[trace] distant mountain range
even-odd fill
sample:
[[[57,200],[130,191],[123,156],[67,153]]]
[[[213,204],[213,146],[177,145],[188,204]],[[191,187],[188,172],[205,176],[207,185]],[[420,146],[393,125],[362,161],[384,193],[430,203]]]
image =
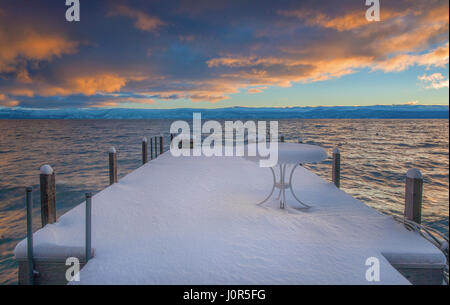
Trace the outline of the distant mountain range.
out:
[[[139,109],[117,108],[110,109],[100,108],[74,109],[37,109],[15,108],[0,108],[0,119],[192,119],[192,112],[202,112],[202,119],[289,119],[294,118],[317,119],[449,119],[449,106],[445,105],[376,105],[374,106],[331,106],[309,107],[263,108],[233,107],[228,108],[208,109],[178,108],[180,109]]]

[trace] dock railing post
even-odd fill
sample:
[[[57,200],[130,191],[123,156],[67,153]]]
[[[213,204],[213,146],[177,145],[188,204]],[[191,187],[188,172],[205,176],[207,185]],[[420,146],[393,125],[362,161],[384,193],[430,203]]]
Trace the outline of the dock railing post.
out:
[[[421,172],[417,168],[413,168],[408,170],[406,175],[405,194],[405,208],[404,215],[406,219],[411,220],[421,225],[422,206],[423,184],[423,178]]]
[[[117,173],[117,153],[115,148],[113,147],[112,146],[109,150],[109,175],[110,185],[114,184],[114,183],[118,182]]]
[[[26,191],[26,201],[27,223],[27,251],[28,273],[28,285],[34,285],[34,265],[33,258],[34,260],[33,245],[33,236],[32,215],[33,207],[32,192],[32,188],[27,186]]]
[[[301,144],[303,144],[303,140],[300,136],[298,139],[298,143]],[[299,163],[300,166],[302,166],[302,163]]]
[[[54,171],[50,165],[43,165],[40,169],[40,186],[41,208],[41,215],[42,227],[48,224],[56,222],[56,192],[55,175]]]
[[[92,197],[92,193],[87,193],[85,194],[86,200],[86,206],[85,210],[86,214],[85,233],[85,253],[86,263],[90,260],[91,256],[91,243],[92,229],[91,231],[92,225]]]
[[[150,160],[153,160],[153,138],[150,138]]]
[[[148,141],[146,137],[143,137],[142,142],[142,163],[145,164],[148,162]]]
[[[340,152],[338,148],[336,148],[338,147],[334,148],[332,156],[333,159],[332,164],[332,180],[335,185],[339,188],[340,186],[340,175],[341,161]]]
[[[162,135],[159,137],[160,143],[160,155],[164,153],[164,137]]]

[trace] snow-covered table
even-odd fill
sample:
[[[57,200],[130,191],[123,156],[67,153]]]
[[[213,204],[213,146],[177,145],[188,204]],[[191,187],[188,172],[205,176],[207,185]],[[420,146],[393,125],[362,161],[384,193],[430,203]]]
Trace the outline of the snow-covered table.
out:
[[[268,201],[272,196],[276,188],[280,190],[276,200],[280,200],[280,208],[284,209],[286,204],[286,195],[285,190],[289,188],[296,201],[300,203],[302,207],[297,209],[307,209],[311,207],[300,200],[296,195],[292,187],[292,179],[295,170],[299,164],[309,163],[322,161],[327,158],[327,152],[322,147],[314,145],[291,143],[278,143],[278,159],[277,164],[273,167],[269,167],[272,173],[273,183],[270,194],[262,201],[257,205],[260,205]],[[248,157],[247,155],[246,159],[253,161],[259,161],[260,157]],[[286,182],[286,169],[291,167],[288,182]],[[277,182],[277,176],[275,172],[274,167],[278,167],[279,175]]]

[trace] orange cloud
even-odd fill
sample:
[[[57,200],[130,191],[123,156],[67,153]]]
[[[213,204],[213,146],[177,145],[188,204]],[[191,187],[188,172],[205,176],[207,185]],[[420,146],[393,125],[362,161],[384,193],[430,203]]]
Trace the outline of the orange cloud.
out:
[[[246,87],[246,85],[241,83],[239,79],[225,79],[223,77],[202,81],[195,81],[183,82],[183,89],[176,89],[158,90],[143,92],[141,93],[150,96],[154,96],[159,99],[163,100],[182,99],[188,99],[194,102],[201,102],[205,101],[213,103],[229,99],[230,94],[238,93],[240,88]],[[177,81],[171,85],[175,87],[180,83]]]
[[[135,27],[143,31],[156,31],[163,26],[167,24],[157,17],[147,15],[141,11],[133,9],[127,6],[123,5],[117,5],[108,14],[108,16],[124,16],[135,20]]]
[[[0,106],[9,107],[14,107],[19,105],[19,101],[8,98],[9,97],[3,94],[0,94]]]
[[[378,47],[386,52],[393,52],[421,50],[425,49],[430,41],[431,40],[435,40],[440,36],[448,36],[449,26],[449,22],[448,3],[445,10],[441,7],[434,9],[430,12],[425,12],[418,16],[417,17],[416,22],[414,22],[414,26],[409,29],[393,35],[387,36],[378,43]],[[388,25],[385,30],[383,27],[379,30],[388,33],[389,29],[394,28],[398,25]],[[416,14],[420,14],[417,11]]]
[[[26,70],[21,67],[22,60],[43,61],[49,61],[53,58],[62,56],[64,54],[72,54],[77,51],[78,43],[58,35],[46,33],[40,33],[31,29],[25,29],[19,33],[8,30],[2,26],[0,29],[0,53],[0,72],[13,72],[17,71],[19,80],[27,82],[31,81]]]
[[[85,75],[66,78],[61,86],[47,86],[37,90],[38,94],[44,96],[49,96],[60,95],[65,96],[75,94],[92,95],[104,93],[110,93],[119,92],[123,86],[124,87],[127,82],[127,78],[111,73],[99,73],[92,75]]]
[[[55,96],[67,96],[81,94],[86,96],[101,95],[107,95],[112,97],[120,103],[125,102],[124,98],[117,94],[130,82],[139,82],[148,78],[141,74],[116,73],[103,71],[105,72],[95,72],[87,74],[73,75],[68,75],[62,74],[58,76],[59,80],[57,84],[48,83],[44,80],[37,79],[32,83],[27,84],[21,83],[18,86],[9,88],[5,90],[8,94],[19,97],[24,97],[42,96],[46,97]],[[128,98],[128,102],[137,103],[148,103],[153,102],[142,98],[136,99]]]
[[[24,88],[13,88],[8,90],[8,93],[15,96],[20,96],[33,97],[34,95],[34,94],[33,90]]]
[[[118,92],[126,83],[125,78],[112,74],[99,74],[101,75],[87,76],[82,76],[74,78],[71,82],[74,86],[74,90],[85,95],[93,95],[100,92],[107,93]]]
[[[325,14],[321,12],[307,9],[303,9],[301,10],[296,10],[290,11],[282,10],[278,12],[281,16],[282,15],[290,17],[295,17],[303,21],[307,24],[311,26],[318,26],[326,28],[331,28],[335,29],[339,31],[343,31],[355,29],[363,26],[369,24],[365,17],[363,10],[359,11],[352,12],[348,14],[342,16],[332,17]]]
[[[447,42],[446,44],[424,54],[416,55],[418,54],[404,54],[398,55],[384,61],[379,62],[372,66],[373,70],[382,70],[386,72],[397,72],[406,70],[406,69],[415,65],[424,66],[428,68],[433,67],[444,67],[448,64],[449,60],[449,43]]]
[[[339,77],[355,72],[355,69],[368,66],[370,61],[365,57],[346,57],[327,60],[306,58],[274,58],[270,57],[266,58],[243,57],[241,58],[219,58],[208,61],[208,67],[214,67],[225,66],[232,67],[249,68],[236,73],[223,73],[222,77],[236,80],[240,79],[245,80],[248,86],[263,85],[276,85],[282,87],[289,87],[292,82],[310,82],[321,81]]]
[[[335,16],[330,16],[318,10],[306,9],[301,9],[297,10],[282,10],[278,11],[278,14],[290,17],[295,17],[310,26],[317,26],[330,29],[335,29],[339,31],[346,31],[358,29],[371,24],[366,18],[364,9],[352,11],[346,14]],[[396,12],[387,8],[383,8],[381,17],[383,21],[385,21],[395,17],[403,16],[407,14],[407,10],[402,12]]]
[[[264,89],[267,89],[267,86],[262,86],[264,87],[251,88],[246,91],[251,94],[262,93]]]

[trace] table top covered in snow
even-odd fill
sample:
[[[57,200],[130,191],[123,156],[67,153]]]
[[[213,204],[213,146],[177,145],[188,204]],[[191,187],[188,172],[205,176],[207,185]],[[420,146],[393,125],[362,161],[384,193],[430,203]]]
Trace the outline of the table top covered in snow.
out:
[[[385,259],[436,264],[445,264],[443,254],[416,233],[408,231],[390,217],[375,211],[311,172],[301,167],[294,174],[294,188],[307,201],[316,204],[306,212],[288,208],[281,210],[276,200],[263,206],[255,205],[271,184],[271,173],[240,157],[172,157],[168,151],[134,171],[115,184],[94,195],[92,200],[93,234],[92,238],[95,255],[81,271],[79,284],[376,284],[366,281],[366,261],[370,256],[380,259],[380,284],[406,284],[410,283]],[[47,245],[84,246],[84,204],[80,204],[59,218],[58,222],[47,226],[34,234],[35,256]],[[26,240],[19,242],[15,252],[17,258],[26,257]]]
[[[321,147],[317,145],[304,144],[290,143],[278,143],[278,160],[277,164],[293,164],[319,162],[324,160],[328,157],[326,150]],[[260,162],[258,161],[262,158],[258,156],[245,156],[244,158],[251,161]]]

